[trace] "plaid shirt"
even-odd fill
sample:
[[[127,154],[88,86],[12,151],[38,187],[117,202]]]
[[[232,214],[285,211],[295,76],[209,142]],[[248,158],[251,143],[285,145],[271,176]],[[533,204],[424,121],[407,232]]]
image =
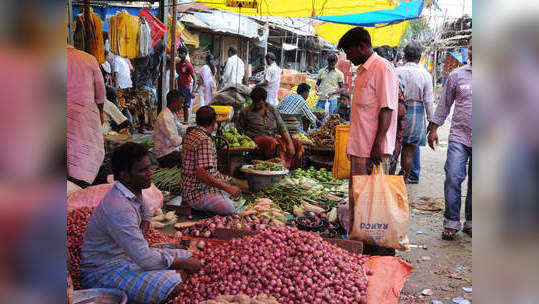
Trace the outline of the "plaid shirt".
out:
[[[282,100],[277,108],[280,114],[297,115],[304,115],[307,119],[313,123],[316,123],[316,118],[309,108],[306,102],[303,97],[298,94],[290,94]]]
[[[230,179],[217,171],[217,156],[216,149],[211,136],[204,128],[197,126],[186,135],[183,141],[182,148],[182,200],[193,207],[200,204],[205,195],[213,193],[226,193],[218,189],[205,184],[195,176],[197,168],[205,168],[214,178],[227,181]]]

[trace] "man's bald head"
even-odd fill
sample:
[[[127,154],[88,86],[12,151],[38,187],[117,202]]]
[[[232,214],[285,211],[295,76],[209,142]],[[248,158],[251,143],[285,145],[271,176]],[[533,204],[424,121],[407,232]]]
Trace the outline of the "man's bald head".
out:
[[[216,121],[217,117],[215,110],[210,106],[204,106],[200,108],[199,108],[196,113],[196,122],[198,126],[206,127],[210,126]]]

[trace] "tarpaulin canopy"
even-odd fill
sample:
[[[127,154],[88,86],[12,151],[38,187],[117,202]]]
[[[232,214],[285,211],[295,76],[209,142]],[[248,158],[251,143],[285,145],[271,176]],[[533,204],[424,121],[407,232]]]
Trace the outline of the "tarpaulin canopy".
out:
[[[197,0],[195,1],[217,9],[248,15],[267,16],[302,17],[312,17],[333,15],[356,14],[379,10],[391,9],[397,7],[399,1],[395,0]],[[241,3],[241,10],[239,7]]]
[[[385,9],[374,11],[357,14],[351,14],[331,16],[325,16],[315,17],[314,19],[328,22],[352,25],[372,27],[376,26],[376,24],[385,23],[393,23],[407,20],[420,17],[420,16],[424,6],[424,0],[410,0],[406,1],[401,1],[398,6],[392,9]]]
[[[394,46],[398,45],[409,21],[406,21],[383,27],[366,27],[370,34],[373,46],[381,46],[385,45]],[[337,44],[340,38],[349,30],[356,26],[333,23],[325,23],[314,27],[316,32],[324,39],[332,43]]]

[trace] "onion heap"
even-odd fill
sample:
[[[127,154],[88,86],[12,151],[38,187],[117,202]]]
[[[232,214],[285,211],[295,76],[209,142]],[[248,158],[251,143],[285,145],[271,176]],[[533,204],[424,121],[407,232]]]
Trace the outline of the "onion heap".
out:
[[[251,237],[233,240],[220,246],[208,246],[194,254],[204,265],[201,271],[189,277],[182,287],[182,291],[173,303],[195,304],[225,294],[229,295],[244,294],[250,296],[264,294],[274,297],[280,303],[309,304],[328,303],[333,304],[366,303],[367,293],[367,275],[373,274],[363,266],[368,258],[350,253],[326,242],[315,233],[301,231],[290,227],[270,227],[265,231]]]
[[[241,304],[280,304],[273,297],[269,297],[265,295],[260,295],[252,298],[248,296],[243,294],[237,295],[223,295],[219,296],[214,299],[202,302],[199,304],[228,304],[228,303],[232,304],[236,303]]]
[[[186,236],[211,238],[215,232],[215,228],[241,229],[259,231],[264,231],[269,227],[276,224],[276,222],[268,219],[254,215],[252,215],[241,217],[237,215],[230,216],[217,216],[206,219],[192,226],[188,227],[179,228],[175,235],[177,237]],[[283,225],[285,224],[279,221],[279,225]]]
[[[79,282],[81,274],[80,269],[80,263],[81,259],[80,254],[82,246],[84,234],[89,220],[94,208],[88,207],[83,207],[70,211],[67,215],[67,244],[69,261],[70,261],[68,269],[73,281],[73,285],[76,290],[82,288],[80,282]],[[154,244],[163,243],[176,244],[182,241],[181,240],[173,237],[173,236],[151,228],[145,236],[146,239],[150,245]]]

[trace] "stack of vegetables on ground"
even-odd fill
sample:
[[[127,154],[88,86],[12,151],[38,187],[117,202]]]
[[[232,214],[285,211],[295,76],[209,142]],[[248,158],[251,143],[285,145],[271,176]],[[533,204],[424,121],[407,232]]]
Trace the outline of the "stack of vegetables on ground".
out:
[[[176,195],[181,195],[181,190],[182,170],[178,166],[173,168],[160,168],[154,171],[152,176],[152,180],[156,187],[162,191],[166,191]]]
[[[338,114],[333,114],[325,124],[320,128],[308,134],[309,138],[314,142],[316,146],[334,149],[334,144],[336,132],[336,126],[345,123]]]
[[[259,231],[265,230],[271,226],[284,226],[288,214],[280,209],[270,199],[258,199],[255,203],[244,208],[238,214],[230,216],[217,216],[206,219],[191,226],[186,227],[182,224],[176,224],[178,231],[175,235],[177,237],[187,236],[196,237],[204,237],[208,238],[213,236],[216,228],[241,229]]]
[[[312,145],[314,144],[310,138],[304,134],[302,133],[297,133],[293,135],[293,137],[299,140],[303,143],[305,144]]]
[[[237,295],[220,295],[214,299],[201,302],[198,304],[281,304],[274,298],[263,294],[255,297],[250,297],[244,294],[239,294]]]
[[[334,178],[332,172],[324,168],[316,169],[312,166],[305,170],[300,168],[293,171],[290,175],[293,178],[297,178],[304,177],[316,180],[322,183],[328,183],[341,184],[345,181],[339,180]]]
[[[243,135],[240,134],[236,128],[232,127],[223,131],[223,136],[228,142],[231,148],[236,148],[240,147],[245,148],[255,148],[256,144],[247,136]]]
[[[287,168],[280,164],[275,162],[265,161],[253,161],[253,165],[251,165],[248,167],[250,170],[259,171],[282,171],[287,170],[285,169]]]
[[[144,146],[149,150],[153,148],[154,146],[154,142],[150,140],[145,140],[138,143]]]
[[[368,258],[350,253],[326,242],[316,234],[302,231],[288,227],[270,227],[269,229],[254,236],[241,239],[234,239],[220,246],[207,246],[202,250],[195,252],[194,256],[200,260],[204,266],[201,271],[189,277],[182,285],[182,292],[173,302],[189,304],[211,299],[223,294],[233,295],[242,294],[253,296],[264,294],[275,297],[278,302],[291,304],[312,303],[366,303],[368,275],[372,273],[363,266]]]
[[[159,229],[159,228],[163,228],[168,225],[171,225],[177,223],[178,219],[178,217],[176,216],[174,211],[166,212],[168,213],[163,213],[162,209],[158,208],[156,210],[151,222],[151,227]]]

